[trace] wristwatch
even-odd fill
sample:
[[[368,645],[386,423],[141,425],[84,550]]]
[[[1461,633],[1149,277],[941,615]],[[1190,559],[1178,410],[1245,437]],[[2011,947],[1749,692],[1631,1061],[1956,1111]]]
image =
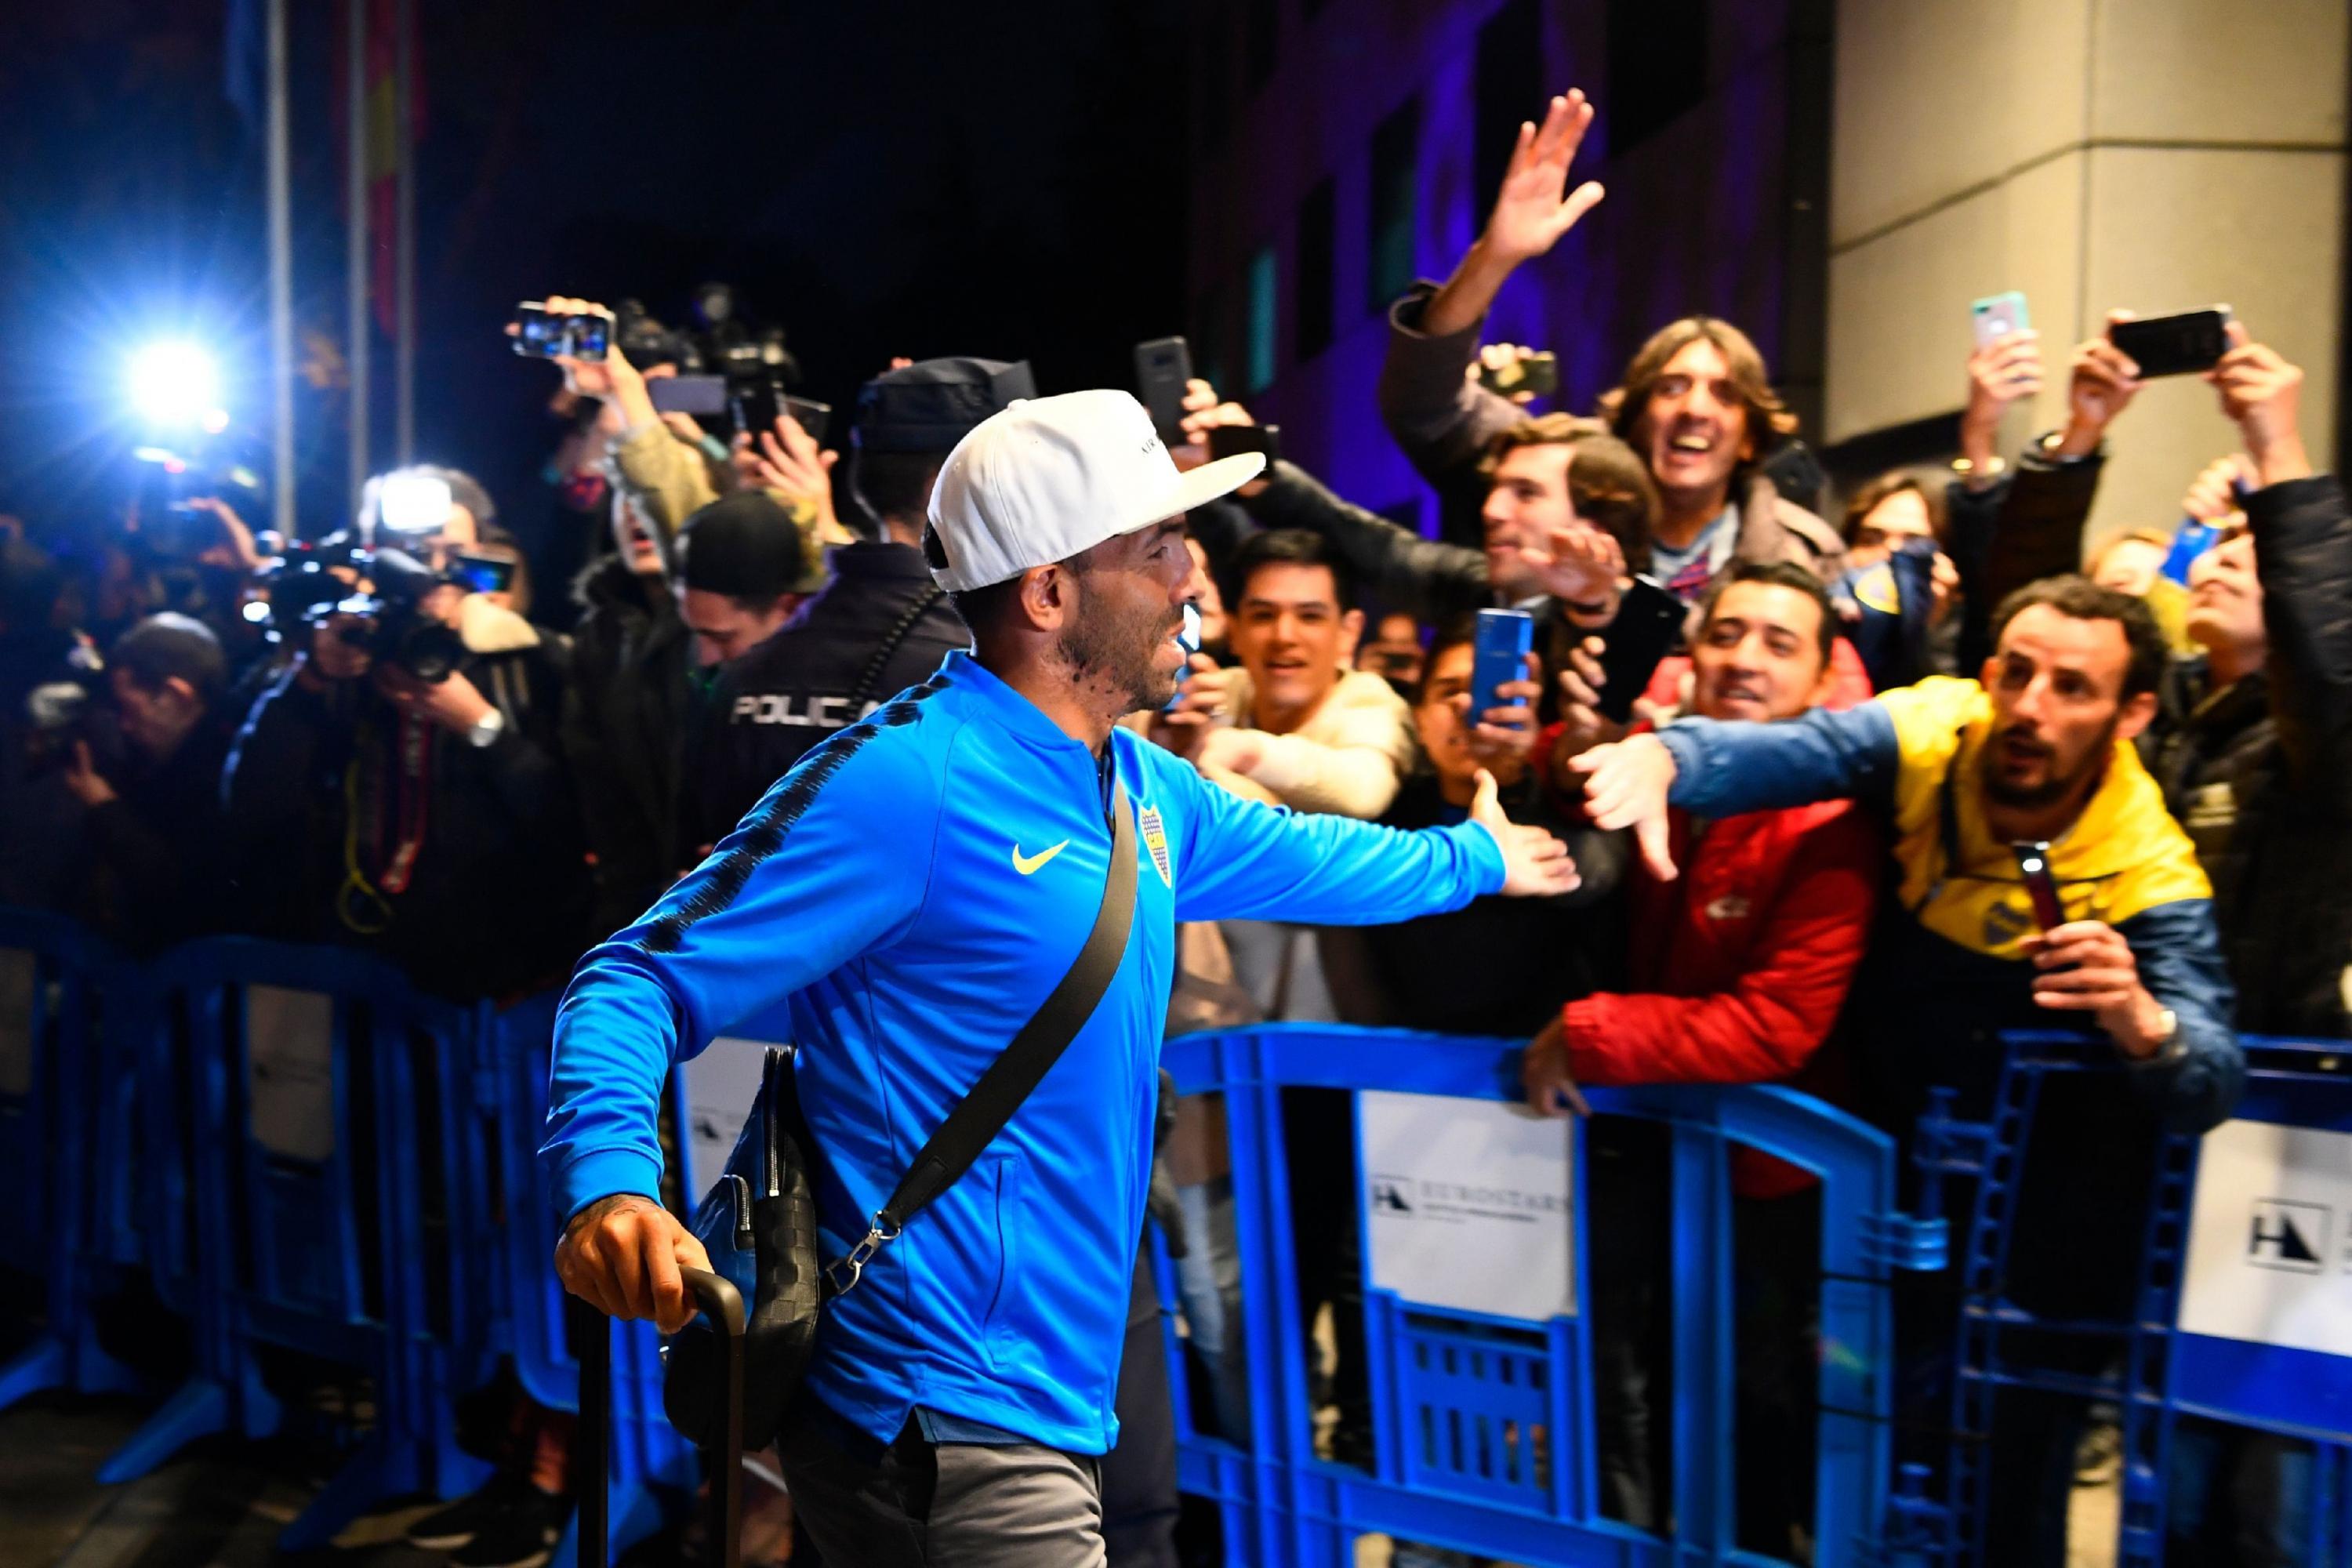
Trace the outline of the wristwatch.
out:
[[[492,707],[466,731],[466,739],[469,745],[478,749],[489,746],[504,732],[506,726],[504,715],[499,709]]]
[[[2133,1058],[2133,1065],[2141,1068],[2156,1068],[2177,1062],[2185,1053],[2186,1047],[2180,1033],[2178,1015],[2174,1009],[2158,1005],[2160,1029],[2158,1048],[2148,1056]]]

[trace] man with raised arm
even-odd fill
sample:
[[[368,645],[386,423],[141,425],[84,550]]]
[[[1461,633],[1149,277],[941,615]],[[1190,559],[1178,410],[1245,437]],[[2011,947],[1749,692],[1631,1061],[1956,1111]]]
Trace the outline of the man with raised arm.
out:
[[[790,1008],[801,1108],[824,1160],[816,1197],[827,1259],[882,1228],[874,1218],[921,1146],[1071,967],[1100,906],[1124,811],[1138,859],[1132,926],[1112,981],[1066,1050],[985,1151],[829,1304],[780,1450],[799,1517],[828,1560],[882,1564],[1087,1566],[1104,1562],[1097,1461],[1118,1436],[1111,1407],[1149,1174],[1159,1059],[1179,921],[1263,916],[1327,923],[1390,921],[1461,906],[1482,893],[1556,894],[1576,880],[1559,840],[1506,820],[1486,779],[1466,823],[1411,834],[1333,816],[1302,816],[1230,796],[1116,721],[1170,700],[1185,659],[1175,636],[1191,573],[1181,513],[1255,475],[1256,456],[1212,463],[1181,478],[1140,404],[1104,390],[1016,403],[977,426],[948,458],[931,499],[924,553],[974,637],[974,648],[807,754],[696,872],[582,965],[558,1020],[544,1163],[568,1221],[555,1261],[567,1288],[610,1313],[680,1327],[691,1314],[677,1268],[705,1266],[702,1247],[659,1205],[656,1107],[666,1071],[734,1021],[781,1004]]]

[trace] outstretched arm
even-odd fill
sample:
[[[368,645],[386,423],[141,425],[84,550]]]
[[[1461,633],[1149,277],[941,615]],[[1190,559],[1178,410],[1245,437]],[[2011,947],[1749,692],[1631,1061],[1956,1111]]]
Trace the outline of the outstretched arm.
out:
[[[1512,824],[1503,816],[1490,775],[1483,782],[1469,821],[1448,827],[1406,831],[1337,816],[1300,815],[1228,795],[1171,760],[1161,770],[1160,784],[1181,802],[1183,838],[1173,849],[1177,918],[1180,921],[1239,918],[1279,919],[1320,925],[1389,924],[1460,908],[1482,894],[1544,896],[1570,891],[1576,886],[1576,872],[1560,840],[1543,829]]]
[[[1578,90],[1551,100],[1541,125],[1523,124],[1488,224],[1448,281],[1433,294],[1411,294],[1391,312],[1390,349],[1377,393],[1383,421],[1416,468],[1434,482],[1473,457],[1493,432],[1524,417],[1516,405],[1466,377],[1477,352],[1476,333],[1503,283],[1523,262],[1543,255],[1604,195],[1600,184],[1589,182],[1567,192],[1568,169],[1591,121],[1593,110]]]
[[[1595,825],[1605,829],[1633,828],[1652,869],[1665,880],[1676,875],[1667,847],[1666,808],[1672,805],[1709,819],[1844,797],[1891,799],[1901,752],[1893,719],[1883,702],[1874,701],[1845,711],[1814,710],[1796,720],[1769,723],[1683,720],[1658,732],[1594,748],[1568,762],[1572,771],[1587,775],[1588,809]]]

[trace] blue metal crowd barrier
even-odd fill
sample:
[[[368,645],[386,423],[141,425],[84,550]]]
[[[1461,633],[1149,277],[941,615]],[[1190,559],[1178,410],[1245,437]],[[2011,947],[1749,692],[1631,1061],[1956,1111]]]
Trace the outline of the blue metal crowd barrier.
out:
[[[0,1263],[41,1281],[45,1322],[37,1339],[0,1371],[0,1408],[43,1389],[66,1386],[85,1393],[137,1391],[139,1379],[100,1344],[90,1303],[114,1289],[142,1258],[124,1162],[136,1142],[135,1063],[125,1058],[123,1045],[135,1032],[100,1017],[102,977],[120,969],[116,955],[68,920],[37,911],[0,910],[0,1029],[11,1041],[0,1075],[0,1187],[12,1196],[0,1209]]]
[[[278,1431],[284,1415],[264,1369],[280,1350],[347,1367],[369,1384],[373,1409],[360,1444],[280,1541],[289,1550],[320,1546],[360,1511],[392,1494],[465,1491],[488,1471],[456,1446],[454,1402],[509,1357],[527,1393],[546,1407],[577,1410],[577,1371],[562,1338],[561,1292],[552,1274],[553,1220],[533,1156],[543,1129],[552,994],[509,1008],[462,1007],[420,995],[397,973],[362,954],[235,938],[205,939],[137,965],[116,958],[67,921],[0,909],[0,1173],[21,1197],[0,1221],[0,1265],[39,1279],[46,1296],[43,1331],[0,1375],[0,1406],[44,1386],[134,1391],[139,1382],[100,1346],[92,1304],[139,1273],[190,1331],[194,1373],[100,1468],[102,1482],[134,1479],[204,1433]],[[630,1325],[615,1347],[614,1543],[625,1546],[659,1523],[652,1487],[693,1484],[693,1457],[660,1415],[658,1347],[648,1325]]]
[[[1429,1307],[1367,1288],[1366,1310],[1378,1462],[1370,1472],[1314,1457],[1306,1346],[1301,1342],[1280,1099],[1285,1086],[1396,1091],[1480,1100],[1518,1100],[1517,1042],[1469,1040],[1392,1031],[1287,1025],[1173,1039],[1164,1058],[1182,1093],[1224,1097],[1243,1282],[1244,1346],[1251,1374],[1250,1432],[1244,1445],[1201,1434],[1177,1378],[1181,1481],[1221,1507],[1228,1562],[1268,1568],[1331,1568],[1352,1562],[1352,1539],[1368,1531],[1521,1563],[1645,1565],[1765,1563],[1735,1545],[1729,1152],[1743,1144],[1801,1167],[1821,1179],[1822,1258],[1815,1563],[1823,1568],[1874,1562],[1888,1509],[1891,1325],[1886,1284],[1893,1268],[1941,1267],[1940,1232],[1896,1211],[1894,1144],[1885,1136],[1817,1101],[1777,1088],[1681,1088],[1588,1091],[1595,1113],[1663,1122],[1671,1147],[1674,1436],[1668,1537],[1606,1519],[1597,1504],[1590,1334],[1580,1311],[1533,1323]],[[1587,1233],[1582,1173],[1573,1181],[1575,1237]]]
[[[1933,1176],[1972,1181],[1971,1212],[1959,1251],[1959,1302],[1951,1385],[1951,1427],[1939,1499],[1911,1499],[1917,1560],[1969,1568],[1985,1561],[1987,1435],[2002,1390],[2022,1390],[2112,1405],[2121,1427],[2122,1497],[2115,1558],[2119,1568],[2162,1568],[2170,1515],[2189,1479],[2172,1452],[2185,1418],[2291,1441],[2301,1453],[2273,1452],[2270,1463],[2307,1468],[2302,1497],[2277,1496],[2273,1533],[2300,1542],[2299,1560],[2312,1568],[2341,1568],[2352,1560],[2352,1356],[2189,1330],[2181,1323],[2201,1150],[2248,1124],[2352,1134],[2352,1058],[2346,1043],[2246,1038],[2247,1089],[2230,1122],[2201,1138],[2169,1132],[2157,1138],[2149,1171],[2142,1258],[2130,1313],[2117,1321],[2045,1323],[2006,1299],[2005,1273],[2043,1083],[2057,1075],[2124,1073],[2106,1042],[2074,1035],[2025,1032],[2006,1036],[2004,1065],[1983,1121],[1956,1120],[1949,1093],[1938,1091],[1920,1125],[1916,1159]],[[2045,1364],[2035,1328],[2111,1346],[2110,1370],[2097,1374]],[[2335,1255],[2324,1230],[2306,1263],[2310,1275],[2342,1274],[2352,1257]],[[2279,1198],[2255,1194],[2249,1246],[2263,1243],[2260,1209]]]

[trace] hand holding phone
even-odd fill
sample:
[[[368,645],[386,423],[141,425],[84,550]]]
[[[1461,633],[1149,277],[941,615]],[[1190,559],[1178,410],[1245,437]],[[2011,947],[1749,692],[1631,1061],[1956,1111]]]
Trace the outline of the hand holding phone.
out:
[[[1187,342],[1181,335],[1139,342],[1134,350],[1138,391],[1164,445],[1172,447],[1184,444],[1184,399],[1193,374]]]
[[[2044,935],[2067,922],[2050,863],[2051,846],[2044,841],[2017,841],[2011,846],[2030,899],[2037,923]]]
[[[1604,682],[1597,694],[1599,713],[1620,725],[1630,721],[1634,702],[1643,695],[1658,666],[1679,642],[1687,612],[1680,599],[1648,579],[1635,578],[1622,595],[1616,618],[1600,633],[1605,646],[1600,661]]]
[[[544,301],[528,300],[520,302],[508,330],[517,354],[528,357],[553,358],[561,356],[599,363],[608,355],[612,326],[611,316],[593,311],[561,312],[550,309]]]
[[[2030,330],[2031,322],[2026,299],[2022,291],[2011,290],[1974,300],[1970,307],[1973,336],[1976,348],[1981,352],[2006,337]]]
[[[1512,702],[1499,696],[1498,687],[1527,679],[1527,657],[1532,647],[1533,618],[1528,612],[1505,609],[1482,609],[1477,614],[1474,660],[1467,720],[1471,727],[1485,721],[1485,715],[1494,709],[1524,705]]]
[[[2112,321],[2107,332],[2110,342],[2136,364],[2137,380],[2210,371],[2229,349],[2230,305],[2222,304],[2206,310],[2158,318]]]

